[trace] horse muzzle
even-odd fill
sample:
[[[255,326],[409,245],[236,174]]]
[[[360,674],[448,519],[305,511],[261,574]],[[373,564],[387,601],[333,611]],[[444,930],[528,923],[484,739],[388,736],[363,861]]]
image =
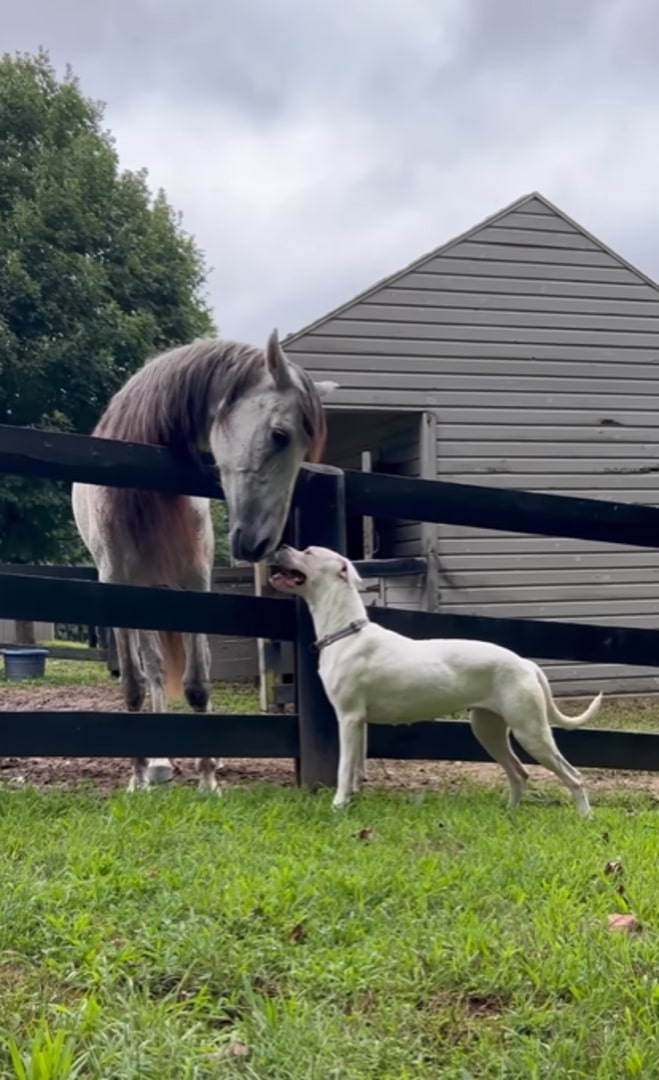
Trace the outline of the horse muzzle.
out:
[[[274,537],[271,533],[258,533],[250,529],[237,526],[230,532],[230,545],[233,558],[252,563],[257,563],[268,557],[273,553],[277,546],[278,537]]]

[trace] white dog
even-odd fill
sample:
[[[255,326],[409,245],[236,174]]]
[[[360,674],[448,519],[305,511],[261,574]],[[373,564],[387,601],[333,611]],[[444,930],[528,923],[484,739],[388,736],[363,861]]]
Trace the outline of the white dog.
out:
[[[595,717],[602,700],[601,692],[581,715],[571,718],[558,711],[546,676],[535,663],[491,642],[455,639],[413,640],[370,622],[357,587],[362,581],[351,562],[334,551],[314,546],[302,552],[285,545],[277,551],[270,581],[277,590],[303,597],[310,609],[317,638],[320,677],[339,722],[340,752],[337,790],[332,805],[342,808],[359,789],[365,763],[365,724],[370,723],[399,724],[430,720],[469,706],[473,734],[504,770],[510,783],[510,806],[518,805],[529,773],[510,747],[509,728],[526,751],[562,781],[582,815],[592,812],[578,771],[559,753],[548,722],[571,729]]]

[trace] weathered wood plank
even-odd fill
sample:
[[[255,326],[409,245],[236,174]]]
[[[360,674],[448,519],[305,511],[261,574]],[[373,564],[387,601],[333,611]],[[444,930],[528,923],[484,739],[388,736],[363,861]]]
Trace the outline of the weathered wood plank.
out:
[[[73,646],[67,647],[64,643],[61,645],[50,645],[45,646],[48,650],[48,659],[69,660],[85,662],[104,662],[106,658],[105,650],[98,648],[78,648]],[[0,650],[7,649],[14,649],[22,647],[14,643],[0,643]]]
[[[567,277],[564,267],[517,267],[508,264],[472,263],[468,260],[453,260],[450,264],[444,263],[430,271],[427,263],[422,270],[409,273],[403,280],[397,283],[399,288],[434,290],[446,292],[501,293],[511,297],[518,295],[587,298],[649,301],[656,304],[656,291],[648,284],[637,280],[622,266],[614,278],[607,277],[607,271],[601,272],[586,269],[577,277],[573,267]]]
[[[606,328],[598,329],[580,329],[562,326],[560,319],[554,327],[544,327],[534,322],[524,325],[492,325],[492,321],[481,323],[464,319],[460,324],[444,323],[439,326],[434,321],[396,321],[392,314],[388,319],[367,319],[339,317],[324,324],[323,335],[327,338],[344,338],[358,343],[367,341],[376,347],[383,341],[395,343],[404,351],[407,342],[438,341],[451,343],[524,345],[532,352],[535,345],[576,347],[580,346],[631,349],[657,349],[657,330],[645,333],[635,329],[620,333]]]
[[[443,269],[447,260],[458,262],[474,260],[477,264],[491,260],[504,263],[530,264],[539,266],[543,272],[547,269],[559,269],[566,279],[575,271],[585,269],[592,273],[592,268],[598,268],[600,273],[618,273],[623,270],[626,277],[630,276],[629,270],[619,264],[614,257],[595,245],[586,250],[539,249],[535,246],[482,243],[479,236],[471,240],[466,240],[440,254],[426,266],[428,270]],[[478,270],[478,265],[472,269]]]
[[[659,629],[536,620],[529,618],[501,618],[451,613],[438,613],[371,607],[368,612],[373,622],[415,639],[446,637],[491,641],[527,656],[540,656],[550,659],[579,660],[647,667],[656,664],[659,653]]]
[[[79,712],[0,712],[0,756],[95,757],[123,757],[157,755],[176,757],[216,756],[233,757],[293,758],[299,753],[296,715],[151,714]],[[370,725],[368,732],[368,757],[380,759],[486,761],[491,760],[473,736],[467,722],[439,721],[405,726]],[[553,730],[560,749],[576,766],[649,771],[659,770],[659,735],[583,728],[573,731]],[[526,763],[533,760],[517,745],[516,751]]]
[[[373,473],[350,471],[345,474],[347,514],[370,514],[375,517],[423,521],[495,529],[499,526],[510,532],[530,533],[619,543],[642,547],[659,547],[659,509],[610,501],[497,489]]]
[[[63,579],[97,580],[98,575],[95,567],[81,566],[21,564],[0,563],[0,574],[16,574],[25,576],[44,577],[52,577]]]
[[[0,425],[0,472],[70,481],[78,481],[104,486],[128,487],[222,498],[222,491],[217,479],[217,471],[207,455],[198,469],[184,463],[168,448],[77,435],[49,432],[20,427]]]
[[[63,712],[24,712],[0,711],[0,756],[95,757],[167,756],[172,757],[191,757],[204,756],[262,758],[294,758],[298,753],[298,719],[296,715],[248,714],[147,713]]]
[[[78,580],[35,577],[0,573],[0,605],[6,618],[24,618],[45,621],[65,621],[74,624],[195,632],[251,637],[264,636],[292,641],[296,635],[295,607],[284,599],[260,598],[232,593],[197,593],[159,588],[143,588]]]
[[[400,726],[368,725],[368,757],[404,760],[450,760],[482,762],[491,760],[472,734],[469,723],[448,721]],[[555,738],[560,750],[574,766],[649,771],[659,771],[659,735],[645,733],[581,728],[570,731],[554,729]],[[533,764],[533,759],[515,743],[516,754],[525,762]]]
[[[444,312],[450,317],[460,311],[469,313],[499,315],[501,322],[508,316],[526,313],[533,317],[548,313],[582,319],[590,316],[590,324],[601,317],[607,322],[626,316],[646,320],[649,328],[659,320],[659,312],[655,312],[657,299],[647,295],[633,299],[600,298],[596,296],[564,296],[541,293],[527,294],[512,290],[510,294],[504,292],[440,290],[412,288],[407,285],[407,278],[397,282],[395,286],[385,287],[363,304],[377,308],[382,307],[383,312],[394,306],[428,307],[431,311]],[[351,310],[361,312],[361,305]]]
[[[297,633],[295,648],[295,676],[299,722],[299,780],[301,785],[313,789],[319,786],[330,786],[335,783],[338,760],[338,731],[335,713],[328,699],[318,673],[318,656],[312,645],[316,637],[307,604],[299,597],[295,602]],[[324,471],[313,477],[308,477],[295,513],[294,526],[296,547],[301,550],[315,543],[344,554],[347,546],[346,529],[344,475],[340,470],[327,467]],[[275,639],[275,633],[262,635]]]
[[[631,333],[659,334],[659,312],[645,311],[635,315],[615,315],[609,309],[610,305],[603,305],[602,312],[592,313],[558,311],[506,309],[499,303],[495,308],[482,306],[471,295],[471,305],[451,307],[438,305],[403,303],[383,303],[380,298],[359,304],[350,311],[350,326],[364,322],[365,328],[357,333],[367,333],[371,322],[387,328],[393,323],[406,327],[412,323],[433,326],[438,338],[454,337],[453,333],[444,334],[445,327],[464,328],[464,338],[473,339],[468,332],[475,327],[519,328],[566,331],[576,331],[570,343],[579,344],[579,334],[585,332],[603,334],[612,332],[627,335]],[[344,324],[344,317],[338,317],[327,332],[334,332],[337,323]],[[401,330],[397,336],[405,336]]]

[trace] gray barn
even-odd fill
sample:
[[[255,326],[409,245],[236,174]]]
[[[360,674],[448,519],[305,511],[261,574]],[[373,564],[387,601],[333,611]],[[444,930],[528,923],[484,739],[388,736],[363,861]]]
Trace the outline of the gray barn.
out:
[[[495,486],[658,504],[659,287],[536,192],[525,197],[290,337],[283,343],[290,356],[317,377],[336,378],[342,388],[330,401],[327,461],[337,465]],[[659,624],[659,551],[456,527],[373,522],[372,534],[353,523],[349,533],[352,557],[426,555],[430,563],[427,577],[385,582],[378,602],[454,612],[646,626]],[[657,692],[659,670],[550,663],[553,685],[563,694],[589,693],[600,687],[609,692]]]

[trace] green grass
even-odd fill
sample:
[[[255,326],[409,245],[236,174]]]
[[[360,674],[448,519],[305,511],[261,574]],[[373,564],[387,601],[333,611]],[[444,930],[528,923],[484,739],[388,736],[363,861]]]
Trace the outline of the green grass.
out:
[[[656,804],[646,793],[593,793],[594,821],[580,820],[563,791],[552,784],[533,785],[517,813],[507,811],[504,792],[465,784],[456,792],[367,792],[342,816],[331,813],[329,792],[316,796],[266,785],[228,791],[217,801],[180,786],[131,795],[0,789],[3,853],[0,863],[0,1080],[200,1080],[243,1077],[253,1080],[569,1080],[659,1076],[659,948],[656,879],[659,851]],[[659,701],[621,699],[605,703],[599,726],[659,730]],[[32,685],[117,685],[101,664],[48,661],[48,678]],[[254,690],[224,685],[212,692],[216,711],[259,711]],[[632,936],[607,932],[607,916],[630,906],[644,926]],[[603,873],[609,860],[621,860],[622,874]]]
[[[4,681],[4,664],[0,662],[0,701],[3,687],[22,687],[43,689],[48,686],[59,687],[68,687],[103,686],[119,690],[119,681],[111,676],[105,664],[99,662],[52,659],[47,659],[46,678],[15,681]],[[229,713],[247,713],[260,711],[258,691],[254,687],[244,684],[217,683],[213,686],[211,696],[214,711]],[[183,702],[173,702],[170,707],[174,711],[187,709]]]
[[[535,789],[515,814],[505,808],[503,794],[465,786],[456,794],[367,793],[342,816],[331,813],[329,792],[314,796],[267,786],[229,791],[217,801],[180,787],[133,796],[0,791],[4,853],[0,868],[0,1077],[16,1080],[194,1080],[247,1077],[253,1080],[420,1080],[618,1078],[659,1076],[659,951],[656,876],[659,841],[655,803],[638,793],[596,797],[594,821],[584,822],[550,784]],[[621,879],[644,930],[631,936],[607,933],[607,915],[625,906],[616,889]],[[620,858],[623,875],[604,875],[604,865]]]

